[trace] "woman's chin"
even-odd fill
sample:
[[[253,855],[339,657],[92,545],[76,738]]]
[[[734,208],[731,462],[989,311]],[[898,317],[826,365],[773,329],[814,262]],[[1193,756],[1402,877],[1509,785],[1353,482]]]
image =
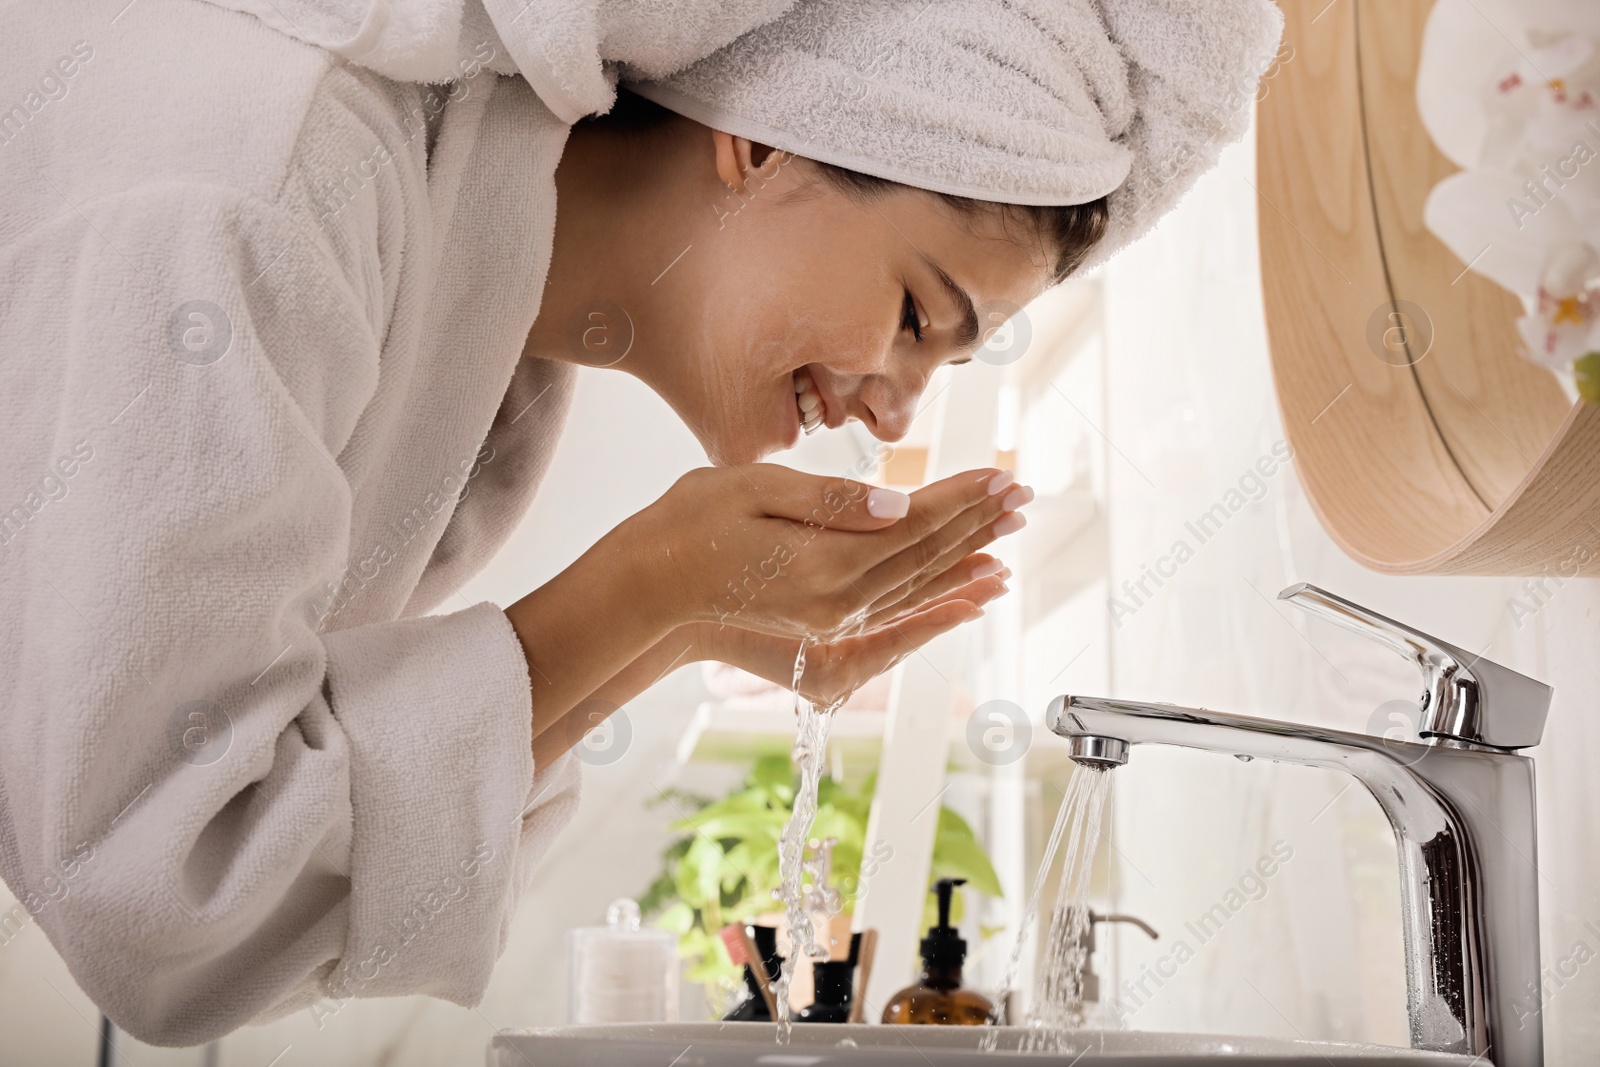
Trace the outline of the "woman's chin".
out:
[[[722,403],[712,403],[707,396],[696,396],[693,403],[678,404],[668,401],[699,442],[712,465],[722,467],[761,462],[775,453],[794,448],[803,436],[800,413],[792,388],[786,378],[784,385],[766,396],[729,396],[729,390],[721,394]]]
[[[781,449],[777,446],[753,447],[746,445],[736,447],[708,449],[707,454],[712,465],[721,467],[736,466],[760,462]]]
[[[769,438],[765,440],[756,439],[754,435],[740,434],[726,434],[719,437],[706,445],[705,451],[711,463],[716,466],[734,466],[760,462],[777,452],[793,446],[793,442],[784,442]]]

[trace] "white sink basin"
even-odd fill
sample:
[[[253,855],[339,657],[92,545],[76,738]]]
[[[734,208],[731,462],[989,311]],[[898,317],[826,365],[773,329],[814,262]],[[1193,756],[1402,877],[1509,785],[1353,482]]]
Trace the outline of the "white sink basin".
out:
[[[1129,1031],[1075,1031],[1064,1054],[1028,1054],[1016,1052],[1023,1029],[1001,1027],[997,1052],[978,1051],[983,1028],[797,1024],[789,1046],[776,1046],[773,1023],[678,1023],[583,1026],[502,1032],[489,1044],[488,1067],[809,1067],[993,1067],[1024,1062],[1055,1065],[1113,1063],[1123,1067],[1173,1067],[1218,1059],[1257,1064],[1310,1064],[1345,1067],[1494,1067],[1487,1059],[1363,1044]]]

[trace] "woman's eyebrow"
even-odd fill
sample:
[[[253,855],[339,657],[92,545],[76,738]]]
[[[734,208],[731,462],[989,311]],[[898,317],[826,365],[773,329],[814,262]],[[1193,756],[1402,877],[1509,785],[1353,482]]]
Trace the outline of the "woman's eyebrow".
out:
[[[976,344],[980,335],[980,325],[974,303],[969,294],[936,263],[924,254],[923,259],[936,275],[944,288],[956,305],[961,319],[956,331],[955,346],[958,350],[970,348]]]

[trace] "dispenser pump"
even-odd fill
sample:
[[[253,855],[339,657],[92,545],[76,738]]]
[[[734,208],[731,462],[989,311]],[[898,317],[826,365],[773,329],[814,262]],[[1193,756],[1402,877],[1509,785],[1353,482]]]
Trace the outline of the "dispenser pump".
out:
[[[928,930],[928,934],[921,942],[921,954],[926,966],[939,969],[959,968],[963,965],[967,950],[966,942],[960,936],[958,930],[950,925],[950,914],[953,891],[958,886],[965,884],[966,879],[952,878],[942,878],[935,883],[934,890],[938,899],[938,924]]]
[[[965,884],[965,879],[943,878],[934,884],[938,905],[938,921],[921,941],[923,972],[919,983],[896,993],[884,1007],[882,1022],[895,1025],[916,1024],[983,1026],[991,1022],[995,1015],[993,1003],[977,991],[962,988],[962,972],[967,946],[950,920],[952,896],[956,887]]]

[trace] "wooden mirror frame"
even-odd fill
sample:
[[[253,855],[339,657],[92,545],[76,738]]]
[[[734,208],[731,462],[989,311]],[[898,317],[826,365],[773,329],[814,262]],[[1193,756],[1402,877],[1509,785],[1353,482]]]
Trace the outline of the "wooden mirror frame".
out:
[[[1277,72],[1263,84],[1258,105],[1259,238],[1269,345],[1280,411],[1301,481],[1321,524],[1344,551],[1367,568],[1391,574],[1600,575],[1600,406],[1571,402],[1550,373],[1523,358],[1514,324],[1521,302],[1470,270],[1423,226],[1423,205],[1436,182],[1457,169],[1438,152],[1422,125],[1415,99],[1416,68],[1431,0],[1335,0],[1328,4],[1284,4],[1285,35]]]

